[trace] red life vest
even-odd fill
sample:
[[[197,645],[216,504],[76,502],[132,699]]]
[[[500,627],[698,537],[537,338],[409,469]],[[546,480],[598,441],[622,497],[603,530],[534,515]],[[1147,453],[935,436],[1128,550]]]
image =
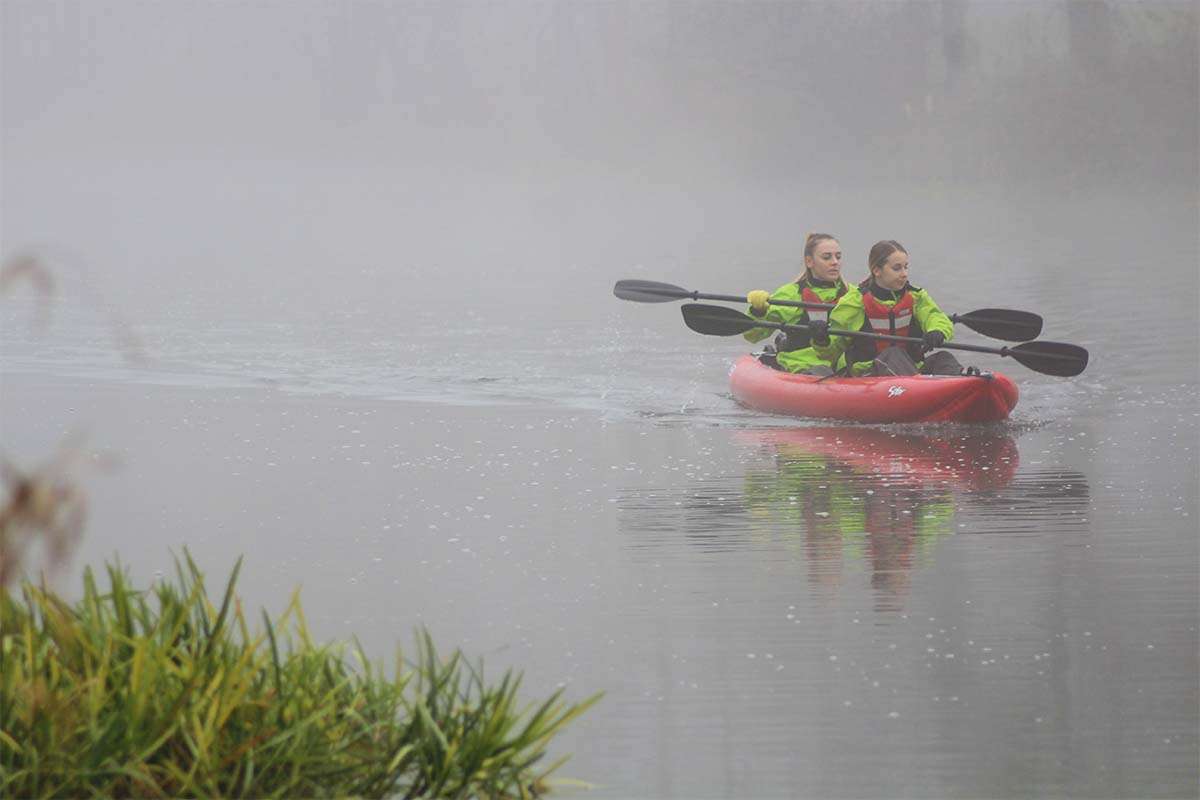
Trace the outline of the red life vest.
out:
[[[832,303],[823,299],[812,289],[806,283],[802,286],[801,293],[801,297],[804,302],[834,305],[846,293],[847,289],[845,285],[840,285]],[[828,322],[829,309],[818,309],[808,308],[804,310],[810,320]]]
[[[920,330],[914,318],[914,302],[912,293],[906,291],[901,299],[892,306],[886,306],[881,302],[868,289],[861,294],[866,319],[861,330],[881,334],[904,336],[920,335]],[[875,340],[874,345],[876,354],[897,343],[885,340]]]
[[[802,332],[798,330],[782,334],[776,340],[777,349],[781,352],[787,352],[805,348],[811,346],[811,335],[806,331]],[[832,303],[822,298],[808,285],[806,276],[796,283],[800,288],[800,294],[803,302],[818,303],[828,305],[834,305],[847,291],[847,286],[839,281],[838,290]],[[806,308],[797,321],[802,324],[812,320],[828,321],[829,309],[820,309]]]

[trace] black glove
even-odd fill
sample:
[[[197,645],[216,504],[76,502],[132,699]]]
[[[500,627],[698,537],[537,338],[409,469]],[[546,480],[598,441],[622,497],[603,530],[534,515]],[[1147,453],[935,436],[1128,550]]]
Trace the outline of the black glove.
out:
[[[945,342],[945,335],[941,332],[936,330],[932,330],[924,333],[923,338],[923,348],[925,352],[930,351],[939,347]]]
[[[824,320],[809,320],[808,325],[812,343],[819,346],[828,346],[830,342],[828,331],[829,331],[828,322]]]

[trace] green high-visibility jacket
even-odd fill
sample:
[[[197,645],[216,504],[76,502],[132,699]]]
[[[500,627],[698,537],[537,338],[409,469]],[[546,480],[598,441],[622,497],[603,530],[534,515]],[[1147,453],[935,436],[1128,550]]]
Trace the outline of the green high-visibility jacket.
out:
[[[804,275],[800,280],[788,283],[776,289],[769,298],[773,300],[803,301],[802,290],[807,285],[824,303],[837,303],[839,292],[851,291],[840,278],[835,285],[823,286],[809,280]],[[811,345],[792,350],[780,350],[777,355],[778,365],[791,372],[803,372],[815,366],[829,366],[839,358],[835,355],[833,359],[823,358]],[[767,321],[788,324],[805,324],[809,321],[806,309],[798,307],[771,305],[761,318]],[[775,330],[767,328],[755,328],[743,334],[745,340],[755,343],[771,335]],[[757,317],[752,308],[746,313]]]
[[[892,299],[883,299],[878,292],[875,297],[885,306],[893,306],[902,299],[905,291],[912,292],[914,304],[913,319],[921,332],[936,330],[942,332],[947,342],[953,338],[953,323],[926,291],[910,285],[899,292],[892,292]],[[830,313],[829,326],[831,330],[869,330],[863,303],[862,294],[865,289],[856,286],[850,288]],[[834,361],[851,347],[852,339],[848,337],[831,335],[828,345],[814,347],[815,354],[829,363]],[[873,364],[872,360],[856,360],[851,364],[850,375],[862,375],[870,373]]]

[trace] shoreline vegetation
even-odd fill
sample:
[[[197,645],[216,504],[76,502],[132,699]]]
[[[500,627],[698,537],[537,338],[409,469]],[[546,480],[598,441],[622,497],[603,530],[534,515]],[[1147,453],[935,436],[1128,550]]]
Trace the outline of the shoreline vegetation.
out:
[[[303,796],[530,798],[574,781],[550,779],[567,757],[544,763],[551,740],[599,699],[599,693],[575,704],[564,700],[561,688],[539,703],[523,705],[517,697],[522,678],[510,670],[492,682],[458,650],[443,658],[426,630],[418,631],[412,660],[398,652],[392,675],[368,659],[358,643],[317,644],[310,637],[297,592],[278,619],[265,613],[253,632],[235,590],[241,558],[216,603],[209,597],[202,573],[186,550],[173,581],[158,581],[146,590],[135,589],[120,564],[106,564],[107,588],[101,587],[91,569],[85,569],[83,598],[72,605],[49,589],[26,580],[16,590],[0,589],[0,796],[237,797]]]
[[[83,572],[83,598],[73,605],[45,586],[21,578],[28,550],[41,550],[51,571],[62,567],[82,537],[88,503],[73,472],[83,461],[106,462],[71,435],[48,463],[28,472],[0,456],[0,481],[8,490],[0,506],[0,797],[200,797],[527,798],[543,796],[555,785],[588,785],[550,777],[567,759],[545,763],[550,740],[601,698],[599,693],[575,704],[565,700],[561,688],[537,704],[519,701],[521,674],[506,670],[498,681],[485,680],[482,662],[470,663],[459,650],[440,657],[427,630],[418,630],[411,661],[398,650],[392,675],[368,659],[358,642],[321,644],[312,641],[297,592],[278,619],[262,611],[262,625],[252,631],[235,588],[242,561],[238,558],[218,604],[212,603],[201,572],[185,548],[173,582],[157,581],[147,590],[136,589],[119,562],[106,564],[108,589],[101,589],[90,567]],[[57,295],[57,274],[35,254],[21,254],[0,262],[0,297],[24,282],[35,292],[37,328],[47,324]],[[113,317],[114,347],[126,361],[138,362],[142,348],[131,327]]]

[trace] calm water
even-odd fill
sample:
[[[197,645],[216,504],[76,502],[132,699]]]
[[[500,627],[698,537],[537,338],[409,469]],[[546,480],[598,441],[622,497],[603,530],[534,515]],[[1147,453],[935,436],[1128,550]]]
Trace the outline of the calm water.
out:
[[[53,270],[55,294],[45,321],[26,285],[0,295],[0,450],[21,466],[45,461],[72,431],[121,462],[114,470],[85,458],[75,472],[89,493],[90,524],[62,586],[77,587],[79,570],[117,554],[141,583],[153,580],[185,545],[218,582],[242,554],[245,607],[282,610],[297,585],[320,637],[357,637],[381,659],[425,624],[440,643],[524,672],[530,700],[565,685],[571,698],[607,693],[555,746],[575,755],[561,774],[598,784],[594,798],[1196,797],[1200,779],[1200,394],[1197,22],[1195,3],[505,3],[485,2],[93,3],[8,0],[0,5],[0,258],[33,246]],[[951,313],[998,305],[1042,313],[1046,338],[1089,348],[1090,368],[1074,380],[1051,379],[994,356],[973,361],[1016,379],[1022,396],[1010,422],[986,428],[834,426],[749,413],[729,398],[727,370],[747,344],[690,333],[676,306],[616,301],[613,282],[638,277],[731,295],[793,279],[806,230],[838,235],[849,280],[860,280],[871,243],[896,237],[910,249],[913,279]]]
[[[1018,379],[1023,396],[1010,423],[985,428],[840,426],[767,417],[739,409],[729,397],[724,375],[743,344],[696,336],[683,328],[676,307],[623,304],[607,294],[617,277],[679,277],[622,271],[586,279],[593,301],[575,319],[493,318],[484,302],[465,305],[462,325],[442,327],[435,312],[411,309],[399,338],[373,313],[330,315],[321,327],[287,319],[202,325],[167,319],[137,325],[148,360],[129,364],[115,351],[108,318],[86,303],[64,302],[50,330],[34,336],[20,313],[5,317],[2,438],[13,457],[33,460],[48,453],[66,429],[85,429],[94,445],[121,455],[121,470],[84,472],[95,506],[79,563],[117,553],[142,580],[168,568],[171,550],[187,545],[216,576],[246,553],[245,598],[278,610],[301,584],[311,619],[324,637],[357,635],[382,658],[420,623],[494,665],[525,668],[531,697],[563,683],[577,697],[602,688],[607,698],[564,737],[559,750],[576,754],[563,774],[597,783],[596,797],[1194,796],[1198,778],[1198,462],[1200,392],[1186,292],[1162,298],[1159,310],[1132,327],[1096,327],[1088,313],[1125,303],[1124,282],[1108,272],[1071,282],[1034,264],[1006,262],[1003,278],[986,273],[938,294],[947,311],[997,304],[1040,311],[1050,337],[1088,345],[1094,362],[1082,377],[1064,382],[990,360]],[[1196,245],[1186,228],[1160,224],[1163,281],[1195,292]],[[727,277],[692,289],[727,291],[744,282]],[[1061,240],[1104,239],[1103,229],[1087,227]],[[1114,235],[1113,262],[1138,263]],[[982,244],[971,262],[1000,259]]]

